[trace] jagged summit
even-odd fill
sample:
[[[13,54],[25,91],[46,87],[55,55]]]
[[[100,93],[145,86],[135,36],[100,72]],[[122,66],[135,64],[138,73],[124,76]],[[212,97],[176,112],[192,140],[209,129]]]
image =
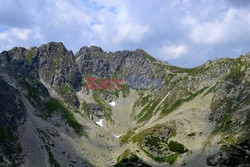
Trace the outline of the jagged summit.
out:
[[[77,59],[79,56],[87,54],[88,55],[93,55],[102,54],[105,52],[102,50],[103,49],[97,46],[91,46],[89,47],[86,46],[82,47],[78,52],[77,51],[75,55]]]
[[[155,61],[163,63],[167,64],[165,65],[174,66],[165,61],[161,61],[155,58],[149,54],[144,50],[139,48],[133,51],[127,50],[112,52],[106,53],[101,47],[92,45],[91,47],[84,46],[78,51],[73,55],[77,58],[78,60],[81,55],[96,56],[94,55],[98,56],[102,55],[103,56],[108,56],[112,55],[114,56],[119,55],[123,53],[129,53],[134,56],[142,55],[149,59],[151,61]],[[10,51],[14,51],[14,52],[18,50],[19,52],[23,52],[27,50],[35,50],[41,48],[39,49],[52,50],[50,51],[55,50],[53,51],[60,49],[73,53],[70,49],[69,51],[62,42],[58,42],[52,41],[46,44],[42,44],[40,47],[32,47],[28,49],[23,47],[15,47],[10,50]],[[211,63],[216,62],[222,61],[226,61],[234,58],[229,58],[225,57],[223,58],[218,58],[213,60],[209,60],[205,63],[199,66],[201,66]],[[242,57],[248,57],[250,56],[250,52],[243,55],[240,56]],[[2,53],[8,52],[6,51],[2,51]],[[175,66],[178,68],[182,68],[183,67],[179,67]],[[197,68],[195,67],[194,67],[192,68]]]
[[[110,55],[114,56],[119,55],[124,53],[130,54],[133,56],[140,56],[142,55],[152,61],[156,61],[156,59],[150,55],[145,51],[142,49],[137,49],[134,51],[125,50],[123,51],[110,52],[108,53],[104,51],[103,50],[103,49],[97,46],[93,46],[87,47],[88,46],[83,46],[80,50],[75,53],[76,60],[77,59],[82,55],[100,56],[101,55],[106,56],[110,56]],[[15,50],[23,51],[23,52],[27,50],[35,50],[39,49],[51,51],[62,50],[69,52],[72,52],[68,50],[62,42],[57,42],[51,41],[53,42],[48,42],[47,44],[43,44],[39,47],[32,47],[29,49],[27,49],[23,47],[15,47],[10,50],[11,51],[17,51]],[[7,51],[2,51],[5,52]],[[159,61],[158,59],[157,61]]]

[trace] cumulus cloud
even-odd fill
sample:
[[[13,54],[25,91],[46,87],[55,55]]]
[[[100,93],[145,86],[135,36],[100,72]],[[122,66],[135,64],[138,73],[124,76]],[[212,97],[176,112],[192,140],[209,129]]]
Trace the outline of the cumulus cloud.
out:
[[[191,31],[190,36],[193,41],[200,44],[202,43],[207,44],[217,44],[221,42],[241,42],[238,40],[243,40],[250,37],[250,28],[246,28],[250,26],[250,14],[248,11],[240,9],[229,9],[228,11],[224,13],[213,21],[206,22],[198,21],[198,19],[197,18],[187,17],[184,19],[184,24],[189,26],[191,27]]]
[[[186,45],[185,44],[182,44],[178,45],[169,45],[167,46],[163,45],[160,50],[160,52],[164,59],[169,60],[173,59],[177,59],[181,57],[182,56],[187,53],[188,49]]]
[[[31,34],[31,30],[29,29],[12,28],[11,28],[9,31],[4,32],[0,33],[0,39],[4,40],[8,38],[13,38],[11,37],[16,38],[22,40],[27,40],[30,34]]]
[[[226,56],[237,56],[249,51],[250,33],[250,6],[247,0],[241,0],[237,1],[229,0],[204,0],[200,1],[188,0],[161,0],[151,1],[139,0],[135,1],[131,0],[122,1],[112,0],[105,1],[101,0],[39,0],[35,1],[31,0],[0,0],[0,51],[5,50],[15,46],[22,46],[27,47],[36,46],[51,41],[59,41],[64,43],[67,48],[75,52],[84,45],[98,45],[107,51],[111,51],[141,48],[145,50],[160,60],[167,60],[174,65],[185,66],[189,67],[199,65],[208,59]]]
[[[39,41],[39,42],[43,41],[43,36],[40,34],[39,29],[35,28],[34,29],[20,28],[10,28],[9,30],[2,32],[0,32],[0,41],[1,39],[0,46],[0,50],[3,50],[10,49],[15,46],[26,44],[30,44],[31,47],[33,42],[34,45],[34,41]]]
[[[149,27],[147,25],[145,26],[140,25],[136,24],[135,25],[131,24],[126,24],[118,27],[116,35],[113,37],[113,41],[116,42],[127,42],[127,41],[135,43],[140,42],[149,30]]]

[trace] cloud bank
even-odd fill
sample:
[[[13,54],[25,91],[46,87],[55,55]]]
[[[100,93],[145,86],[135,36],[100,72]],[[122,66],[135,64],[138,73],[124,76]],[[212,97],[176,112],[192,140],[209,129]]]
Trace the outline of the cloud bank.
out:
[[[0,0],[0,51],[7,50],[15,46],[22,46],[26,47],[37,46],[50,41],[59,41],[64,43],[67,48],[76,52],[83,46],[98,45],[107,51],[126,50],[133,50],[138,48],[142,48],[158,59],[163,61],[167,61],[175,65],[186,67],[191,67],[199,65],[210,59],[222,57],[236,57],[242,54],[250,51],[250,1],[246,0],[204,0],[200,1],[192,0],[157,0],[153,1],[145,0],[128,0],[124,1],[110,0],[105,1],[101,0],[39,0],[35,1],[29,0]]]

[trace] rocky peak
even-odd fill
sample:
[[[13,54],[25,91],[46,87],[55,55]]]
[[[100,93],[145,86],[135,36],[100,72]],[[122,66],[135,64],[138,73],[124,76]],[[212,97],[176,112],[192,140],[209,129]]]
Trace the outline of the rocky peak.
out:
[[[94,45],[90,46],[90,50],[91,52],[102,53],[103,52],[102,48],[101,48],[97,46],[92,46]]]
[[[128,76],[135,77],[148,78],[153,77],[153,73],[151,67],[151,61],[155,61],[157,60],[150,56],[144,51],[138,48],[136,51],[120,51],[107,53],[103,51],[100,47],[92,46],[90,47],[82,47],[76,54],[77,63],[81,73],[83,74],[83,76],[89,75],[103,77],[108,77],[113,76],[119,74],[119,77],[123,77]]]
[[[80,59],[78,58],[82,56],[85,57],[94,56],[98,56],[103,55],[101,56],[105,55],[104,51],[102,50],[103,49],[97,46],[93,46],[87,47],[88,46],[83,46],[75,55],[76,59]]]
[[[66,48],[63,43],[59,42],[49,42],[49,43],[41,45],[40,48],[43,49],[51,51],[56,50],[61,48],[62,49],[66,50]]]

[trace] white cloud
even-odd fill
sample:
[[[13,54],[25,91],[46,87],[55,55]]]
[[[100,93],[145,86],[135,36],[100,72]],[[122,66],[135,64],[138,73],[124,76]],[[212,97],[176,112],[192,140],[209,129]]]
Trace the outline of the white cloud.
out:
[[[106,41],[107,39],[107,34],[105,32],[105,27],[102,25],[100,24],[96,24],[91,27],[92,32],[97,33],[95,34],[99,34],[98,35],[101,40],[102,41]]]
[[[207,21],[199,21],[199,18],[191,17],[189,16],[184,19],[183,23],[191,28],[190,38],[196,43],[201,44],[215,44],[227,42],[237,42],[238,40],[242,40],[246,38],[246,37],[249,38],[250,28],[246,28],[250,26],[250,13],[244,9],[230,9],[220,15],[214,20],[206,22]]]
[[[15,46],[32,46],[35,44],[34,41],[44,42],[44,38],[43,36],[40,32],[39,28],[30,29],[22,28],[10,28],[9,30],[2,32],[0,32],[0,50],[5,50],[10,49]]]
[[[47,10],[47,13],[51,19],[46,21],[52,22],[53,26],[64,26],[68,27],[80,24],[81,25],[89,25],[92,20],[92,16],[88,12],[85,6],[77,0],[75,1],[71,1],[53,0],[47,0],[48,6],[46,10]],[[43,15],[40,15],[40,17],[43,17]]]
[[[0,0],[0,51],[9,49],[15,46],[22,46],[26,47],[35,46],[51,41],[59,41],[64,43],[67,48],[75,52],[85,45],[97,45],[101,47],[106,51],[127,50],[133,50],[137,48],[144,49],[157,58],[161,60],[169,60],[171,64],[183,66],[183,64],[191,66],[200,64],[206,60],[199,57],[211,58],[234,55],[238,53],[232,48],[241,48],[242,53],[249,51],[250,33],[250,6],[245,4],[250,4],[242,1],[237,1],[237,3],[229,3],[228,0],[204,0],[200,1],[186,0],[163,0],[151,1],[139,0],[135,1],[131,0],[122,1],[112,0],[103,1],[103,0],[17,0]],[[207,48],[210,52],[204,52]]]
[[[149,31],[149,27],[146,25],[144,26],[136,24],[135,25],[131,24],[124,24],[126,25],[121,25],[118,27],[116,35],[113,37],[113,41],[116,42],[127,42],[127,41],[135,43],[141,42],[144,37]]]
[[[11,28],[10,34],[12,34],[19,39],[23,40],[27,40],[29,36],[32,32],[30,29],[25,29],[13,28],[12,30]]]
[[[12,28],[10,30],[0,33],[0,39],[3,40],[4,40],[8,38],[16,38],[22,40],[27,40],[29,36],[32,32],[30,29],[13,28]]]
[[[160,48],[160,52],[164,59],[166,60],[177,59],[181,57],[185,54],[187,53],[188,49],[188,48],[185,44],[181,44],[179,45],[170,45],[166,46],[164,45]]]

